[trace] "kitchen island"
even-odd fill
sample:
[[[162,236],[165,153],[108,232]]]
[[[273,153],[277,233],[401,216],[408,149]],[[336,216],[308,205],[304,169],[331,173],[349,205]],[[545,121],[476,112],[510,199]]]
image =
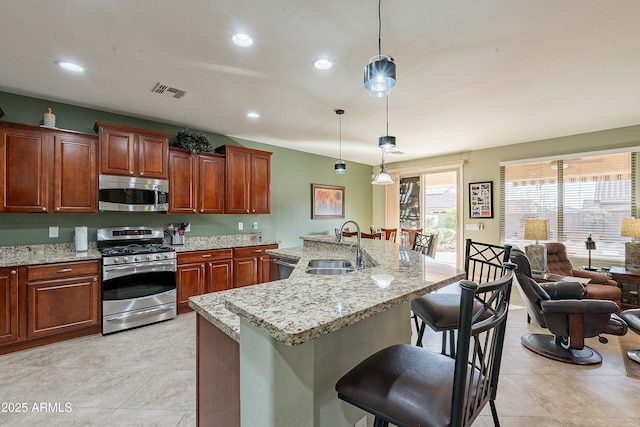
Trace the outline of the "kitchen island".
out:
[[[286,426],[352,426],[364,413],[338,400],[334,388],[336,380],[361,360],[388,345],[411,341],[410,299],[434,291],[463,277],[463,272],[387,241],[363,240],[365,269],[334,276],[312,275],[304,272],[311,259],[346,259],[355,261],[355,238],[345,239],[341,244],[326,236],[303,237],[303,248],[279,249],[270,252],[299,259],[298,264],[288,279],[195,297],[190,300],[190,305],[198,314],[198,414],[200,425]],[[388,287],[378,279],[380,275],[394,277]]]

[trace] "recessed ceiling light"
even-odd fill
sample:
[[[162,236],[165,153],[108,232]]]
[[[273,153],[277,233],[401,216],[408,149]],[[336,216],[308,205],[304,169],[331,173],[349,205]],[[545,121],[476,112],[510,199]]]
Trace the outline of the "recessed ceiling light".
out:
[[[83,72],[84,68],[74,63],[61,61],[57,63],[60,67],[68,71],[77,72]]]
[[[232,39],[233,43],[239,46],[246,47],[250,46],[254,43],[253,42],[252,38],[248,35],[243,33],[237,33],[232,36]]]
[[[329,69],[333,66],[332,62],[329,59],[323,58],[314,61],[314,66],[316,69],[323,70]]]
[[[246,117],[253,119],[256,119],[260,117],[260,114],[256,112],[248,112],[246,115]]]

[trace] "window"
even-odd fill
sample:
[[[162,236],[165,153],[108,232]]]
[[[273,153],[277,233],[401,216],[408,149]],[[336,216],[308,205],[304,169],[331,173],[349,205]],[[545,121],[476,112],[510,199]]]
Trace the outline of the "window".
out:
[[[598,246],[592,253],[593,259],[616,261],[622,261],[624,257],[624,243],[629,239],[620,236],[621,219],[635,216],[635,152],[596,154],[556,160],[543,160],[501,165],[502,214],[501,219],[501,240],[522,247],[532,243],[524,240],[524,220],[530,218],[545,218],[549,220],[550,240],[564,243],[570,255],[586,257],[585,240],[590,233]]]

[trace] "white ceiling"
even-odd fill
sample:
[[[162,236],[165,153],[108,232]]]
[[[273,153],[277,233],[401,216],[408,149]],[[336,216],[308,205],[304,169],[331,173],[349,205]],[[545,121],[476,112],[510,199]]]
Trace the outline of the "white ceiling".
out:
[[[333,109],[342,108],[342,153],[344,159],[369,164],[380,163],[377,138],[385,133],[385,98],[371,98],[362,86],[363,67],[377,52],[377,0],[282,0],[20,0],[0,3],[0,90],[56,100],[333,157],[338,157],[339,120]],[[386,161],[397,161],[618,127],[640,123],[640,0],[382,0],[382,52],[395,58],[398,82],[389,98],[389,135],[395,135],[401,155],[388,155]],[[158,81],[189,92],[181,101],[150,92]],[[256,42],[248,49],[231,44],[230,35],[239,30],[251,34]],[[81,76],[65,72],[54,63],[61,60],[76,61],[87,69]],[[326,54],[335,64],[330,71],[313,69],[313,59]],[[244,116],[249,109],[261,112],[259,120],[249,120]]]

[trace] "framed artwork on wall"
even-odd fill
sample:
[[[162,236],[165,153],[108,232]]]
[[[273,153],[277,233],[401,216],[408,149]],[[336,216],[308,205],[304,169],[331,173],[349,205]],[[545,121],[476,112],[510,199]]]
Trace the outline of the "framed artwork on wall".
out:
[[[345,218],[345,186],[336,186],[316,184],[311,184],[311,198],[312,202],[311,211],[311,219],[326,219]]]
[[[493,218],[493,188],[492,190],[493,182],[491,181],[481,182],[469,183],[469,199],[470,213],[469,215],[471,219],[486,218]]]

